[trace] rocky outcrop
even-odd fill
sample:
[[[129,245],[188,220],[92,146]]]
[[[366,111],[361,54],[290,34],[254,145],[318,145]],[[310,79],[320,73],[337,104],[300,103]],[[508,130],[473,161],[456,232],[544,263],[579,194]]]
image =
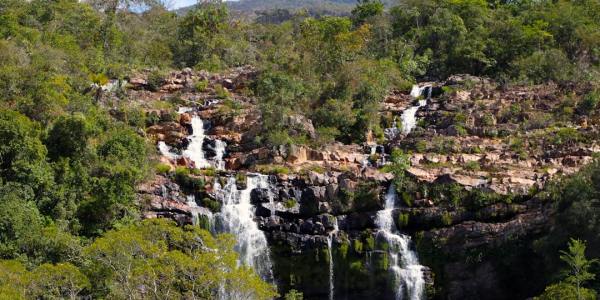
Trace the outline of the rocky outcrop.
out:
[[[158,92],[144,92],[141,79],[138,85],[142,90],[132,91],[140,101],[167,101],[171,93],[177,90],[178,104],[195,107],[206,125],[206,139],[202,147],[208,157],[214,156],[215,139],[227,141],[226,172],[202,171],[186,177],[160,176],[140,188],[140,202],[145,204],[145,217],[168,217],[189,225],[198,211],[191,207],[177,182],[194,187],[187,192],[196,195],[200,205],[218,211],[219,204],[210,186],[220,178],[236,176],[241,184],[246,173],[254,172],[269,174],[269,188],[254,189],[250,195],[259,228],[265,232],[271,247],[275,275],[282,293],[294,287],[311,299],[325,299],[328,295],[329,258],[331,253],[335,275],[336,295],[344,299],[384,299],[392,294],[386,241],[377,236],[376,216],[383,207],[384,193],[395,178],[386,167],[393,149],[400,148],[407,154],[410,165],[402,182],[408,187],[401,192],[392,215],[397,229],[413,237],[429,283],[428,294],[430,298],[449,299],[496,299],[525,298],[532,295],[519,286],[511,290],[511,279],[504,275],[524,276],[507,271],[507,266],[535,256],[528,242],[544,233],[552,224],[553,208],[534,197],[555,176],[574,173],[589,162],[600,149],[596,143],[598,133],[592,121],[586,121],[584,126],[571,123],[556,129],[546,119],[559,107],[561,90],[555,85],[504,88],[487,79],[458,74],[441,83],[433,83],[433,99],[416,113],[420,124],[408,135],[396,135],[384,145],[376,145],[373,132],[366,132],[368,143],[361,145],[334,143],[318,148],[302,145],[263,146],[256,142],[262,127],[256,100],[236,92],[246,87],[257,74],[253,68],[238,68],[222,75],[186,70],[169,74]],[[160,122],[145,129],[149,137],[175,147],[183,147],[190,132],[191,118],[186,113],[173,120],[159,111]],[[382,103],[380,110],[384,123],[391,123],[416,101],[405,92],[393,91]],[[286,120],[290,128],[311,138],[316,134],[311,119],[301,115],[290,115]],[[230,91],[228,103],[219,98],[215,91],[218,85]],[[205,91],[195,91],[193,85],[197,80],[207,80],[208,85]],[[177,164],[192,167],[191,163],[183,159]]]

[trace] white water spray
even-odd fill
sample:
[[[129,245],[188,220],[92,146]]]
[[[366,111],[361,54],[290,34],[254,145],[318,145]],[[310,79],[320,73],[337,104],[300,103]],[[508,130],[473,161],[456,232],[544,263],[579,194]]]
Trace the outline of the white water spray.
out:
[[[171,160],[175,160],[179,158],[179,155],[175,154],[176,153],[171,152],[171,147],[170,147],[163,141],[159,141],[157,146],[161,154]]]
[[[192,128],[193,132],[191,136],[189,137],[190,141],[188,148],[183,152],[183,156],[190,158],[195,164],[196,168],[206,168],[211,166],[209,162],[205,158],[204,152],[202,148],[205,138],[203,121],[197,116],[192,116]]]
[[[257,188],[265,188],[268,184],[268,177],[264,175],[258,175],[252,174],[247,177],[247,187],[243,190],[238,190],[235,178],[229,177],[225,186],[221,187],[218,181],[215,185],[216,197],[221,200],[223,204],[221,212],[217,216],[217,231],[231,233],[236,237],[236,242],[235,250],[240,254],[239,263],[251,267],[265,280],[273,282],[272,265],[267,240],[265,234],[259,229],[255,219],[255,209],[251,203],[251,191]]]
[[[415,252],[410,249],[410,237],[396,232],[393,217],[393,211],[397,197],[393,185],[388,188],[385,198],[385,209],[378,212],[375,222],[379,230],[378,235],[380,235],[385,239],[389,246],[388,254],[390,257],[390,269],[394,276],[394,279],[397,283],[395,299],[399,300],[403,299],[418,300],[423,299],[424,285],[424,279],[421,265],[419,263]]]
[[[334,217],[335,221],[334,222],[334,226],[333,231],[330,232],[327,239],[328,248],[329,268],[329,300],[334,300],[335,298],[335,284],[334,267],[333,252],[332,254],[333,248],[332,246],[333,238],[337,233],[339,229],[338,225],[338,221],[336,217]]]
[[[226,147],[226,143],[223,141],[216,139],[215,142],[215,152],[216,154],[214,160],[215,168],[218,170],[225,170],[225,163],[223,159],[225,153]]]
[[[402,130],[403,134],[409,134],[416,126],[416,113],[419,109],[427,104],[427,100],[431,98],[431,94],[432,90],[431,86],[427,86],[419,87],[418,85],[414,85],[410,93],[412,97],[417,98],[423,96],[424,92],[427,91],[427,95],[425,99],[419,100],[418,105],[408,108],[404,110],[401,116],[402,126]]]

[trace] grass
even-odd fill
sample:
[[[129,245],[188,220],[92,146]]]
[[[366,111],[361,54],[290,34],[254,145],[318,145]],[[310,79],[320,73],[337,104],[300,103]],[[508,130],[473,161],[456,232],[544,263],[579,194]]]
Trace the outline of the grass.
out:
[[[277,175],[284,174],[288,174],[292,171],[290,169],[284,166],[280,165],[274,165],[270,164],[272,165],[257,165],[256,167],[256,171],[260,173],[267,174]]]
[[[171,170],[171,166],[167,164],[160,163],[155,166],[155,171],[156,169],[157,174],[168,174]]]

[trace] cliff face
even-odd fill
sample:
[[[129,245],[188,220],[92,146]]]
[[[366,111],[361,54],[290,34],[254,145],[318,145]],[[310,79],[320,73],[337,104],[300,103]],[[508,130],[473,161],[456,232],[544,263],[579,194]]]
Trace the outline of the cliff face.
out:
[[[267,185],[249,191],[256,222],[268,241],[275,280],[282,293],[294,288],[304,293],[305,299],[325,299],[335,292],[335,299],[392,299],[398,284],[390,270],[390,242],[379,233],[378,213],[386,208],[386,194],[395,177],[385,167],[393,149],[400,148],[409,154],[410,165],[403,183],[408,187],[400,191],[391,214],[394,228],[412,238],[411,248],[416,249],[424,276],[427,297],[443,299],[505,299],[531,297],[544,286],[531,275],[544,270],[530,242],[545,233],[552,224],[553,205],[537,200],[536,193],[554,176],[573,173],[590,161],[597,150],[597,129],[584,118],[573,117],[579,125],[570,127],[553,124],[553,113],[561,104],[558,100],[565,91],[555,86],[518,87],[507,89],[485,79],[456,75],[441,83],[428,83],[432,98],[416,112],[417,127],[408,134],[397,125],[406,109],[416,105],[414,97],[402,92],[393,92],[382,104],[380,112],[388,124],[385,142],[378,145],[369,136],[365,145],[332,144],[319,149],[300,146],[261,147],[254,139],[260,132],[260,114],[254,100],[240,93],[257,74],[250,68],[242,68],[220,75],[185,71],[171,73],[158,92],[145,91],[145,78],[133,78],[129,97],[144,105],[153,99],[172,101],[175,94],[180,106],[194,107],[194,111],[174,115],[172,111],[147,111],[158,116],[159,122],[146,131],[154,142],[163,141],[174,155],[164,154],[158,158],[174,170],[176,166],[193,168],[197,162],[179,154],[190,145],[193,115],[204,122],[203,158],[210,162],[222,160],[215,144],[226,142],[223,170],[166,173],[141,186],[139,194],[147,217],[169,217],[183,224],[197,223],[208,226],[212,215],[219,212],[223,204],[216,193],[227,177],[236,177],[239,191],[244,189],[245,178],[253,173],[268,174]],[[314,132],[311,121],[301,116],[289,116],[289,122],[306,132]],[[200,79],[208,80],[208,88],[200,92],[192,87]],[[230,91],[226,97],[219,96],[219,85]]]

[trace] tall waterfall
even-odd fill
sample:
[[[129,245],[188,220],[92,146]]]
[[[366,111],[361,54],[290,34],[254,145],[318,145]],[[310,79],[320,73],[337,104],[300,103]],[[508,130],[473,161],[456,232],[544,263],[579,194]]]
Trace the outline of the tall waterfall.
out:
[[[269,248],[265,234],[259,229],[255,219],[255,209],[251,203],[251,191],[257,188],[269,188],[268,176],[262,175],[252,174],[247,176],[247,187],[243,190],[238,190],[235,177],[229,177],[226,184],[222,188],[218,181],[215,185],[215,190],[217,198],[221,200],[223,204],[221,212],[216,217],[216,228],[217,232],[224,232],[233,234],[236,238],[236,244],[235,249],[240,255],[239,263],[251,267],[265,280],[273,282],[272,264],[270,258]]]
[[[334,300],[335,298],[335,280],[334,271],[333,248],[332,246],[333,242],[333,238],[338,231],[339,230],[337,218],[333,217],[335,218],[334,227],[333,231],[330,232],[327,239],[328,248],[329,270],[329,300]]]
[[[421,98],[426,91],[427,93],[426,98],[419,100],[418,105],[408,108],[404,110],[401,116],[402,126],[402,132],[405,134],[409,134],[416,126],[416,113],[419,109],[427,104],[427,100],[431,98],[432,89],[431,86],[427,86],[419,87],[418,85],[414,85],[411,91],[410,95],[415,98]]]
[[[395,189],[392,184],[386,193],[384,210],[378,211],[375,222],[379,230],[378,235],[385,239],[389,246],[388,254],[390,258],[390,270],[393,274],[396,285],[396,290],[395,299],[402,299],[419,300],[423,298],[424,286],[424,279],[421,264],[420,266],[415,252],[410,249],[410,237],[397,232],[393,218],[393,211],[397,197]]]

